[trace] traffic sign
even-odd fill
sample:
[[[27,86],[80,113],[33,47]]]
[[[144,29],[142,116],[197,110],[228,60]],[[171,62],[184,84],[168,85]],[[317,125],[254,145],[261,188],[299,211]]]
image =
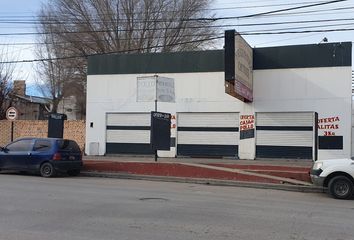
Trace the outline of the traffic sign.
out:
[[[7,109],[6,114],[6,118],[9,120],[16,120],[18,117],[18,111],[15,107],[11,107]]]

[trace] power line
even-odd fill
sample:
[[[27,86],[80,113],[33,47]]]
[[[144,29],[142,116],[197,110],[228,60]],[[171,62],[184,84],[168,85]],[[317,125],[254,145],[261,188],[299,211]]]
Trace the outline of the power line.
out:
[[[331,32],[348,31],[354,31],[354,28],[349,28],[345,29],[333,29],[315,30],[295,31],[291,31],[271,32],[238,32],[242,35],[273,35],[290,34],[297,34],[310,33]]]
[[[315,33],[313,34],[312,34],[304,36],[299,37],[299,36],[283,39],[270,41],[258,43],[259,44],[254,44],[254,46],[256,46],[268,44],[279,42],[287,41],[296,39],[305,38],[311,37],[317,35],[322,34],[320,33]]]
[[[311,26],[293,27],[286,28],[270,29],[253,30],[247,31],[250,32],[258,32],[263,31],[261,32],[278,31],[285,31],[289,30],[304,29],[309,29],[318,28],[340,26],[353,26],[353,23],[346,23],[342,24],[331,24],[323,25]]]
[[[0,64],[4,64],[25,63],[29,63],[47,61],[51,61],[69,59],[82,58],[86,58],[92,56],[104,55],[111,54],[115,54],[133,52],[145,50],[149,50],[159,48],[175,46],[194,43],[209,41],[211,41],[219,39],[224,38],[224,36],[218,36],[220,37],[215,37],[202,39],[183,42],[170,44],[162,45],[155,45],[157,46],[139,48],[123,50],[119,51],[113,51],[109,52],[92,54],[83,55],[67,56],[67,57],[49,58],[35,59],[29,60],[9,61],[0,62]]]
[[[351,26],[354,24],[352,23],[345,23],[339,24],[340,23],[336,24],[319,25],[313,26],[301,26],[285,28],[271,29],[254,30],[246,31],[242,32],[245,34],[251,32],[261,32],[278,31],[282,31],[298,29],[302,29],[321,28],[325,27],[344,26]],[[20,43],[6,43],[0,44],[0,46],[13,46],[36,45],[63,45],[73,43],[84,43],[88,44],[91,43],[95,43],[99,41],[101,41],[105,42],[107,40],[97,40],[93,41],[81,40],[77,40],[79,41],[55,42],[48,43],[42,42]],[[163,39],[170,36],[167,35],[163,37],[141,37],[123,38],[119,38],[119,41],[142,40],[143,38],[144,40],[151,39]],[[227,25],[223,25],[218,27],[235,27],[235,26],[239,27],[252,25],[253,26],[264,26],[264,25],[268,26],[269,25],[265,23],[261,23],[261,24]],[[181,38],[201,36],[213,36],[213,34],[208,33],[210,34],[206,34],[190,35],[191,34],[182,35]],[[302,21],[306,23],[313,22],[317,22],[313,20],[311,21]],[[276,23],[279,24],[285,24],[285,22],[281,22],[283,23]],[[103,30],[102,32],[108,32],[104,30]],[[299,22],[295,22],[298,23],[302,23],[301,21]],[[354,21],[354,18],[350,20]],[[115,31],[113,30],[108,30],[111,31]]]
[[[61,25],[70,23],[81,24],[85,24],[85,22],[75,21],[69,21],[67,22],[63,21],[57,22],[57,19],[41,21],[43,20],[25,20],[27,21],[21,20],[6,20],[0,18],[0,24],[29,24],[33,25],[40,24],[52,24]],[[347,10],[354,9],[354,6],[347,6],[345,7],[336,8],[328,9],[324,9],[305,11],[290,13],[276,13],[263,16],[260,17],[273,17],[287,15],[285,16],[295,15],[299,15],[303,16],[308,14],[309,13],[314,14],[312,13],[329,12]],[[145,21],[145,22],[156,21],[158,22],[171,21],[171,19],[159,19],[149,20],[147,19],[145,20],[133,19],[138,21],[138,23]],[[106,23],[110,23],[112,22],[107,22],[103,20],[97,19],[92,19],[93,24],[94,23],[100,23],[104,24]],[[124,22],[128,20],[126,19],[117,19]],[[233,17],[236,18],[240,18],[238,17]],[[10,28],[10,26],[7,27]],[[34,27],[29,27],[32,28]]]
[[[290,6],[304,4],[326,3],[326,1],[313,1],[309,2],[300,2],[288,3],[272,4],[258,5],[238,6],[227,7],[211,8],[200,9],[200,11],[216,11],[225,10],[236,9],[263,8],[271,7],[286,6]],[[30,19],[27,21],[29,21],[36,18],[36,16],[31,16],[15,15],[13,16],[0,16],[0,22],[3,22],[3,19],[9,18],[10,19],[19,18],[26,19]],[[192,11],[194,10],[168,10],[165,12],[185,12]],[[11,23],[32,23],[30,22],[16,22],[22,20],[15,20],[15,22],[8,22]],[[99,14],[99,16],[109,16],[109,14]],[[134,12],[133,14],[144,13],[142,12]],[[33,23],[39,22],[38,20],[34,20]]]
[[[210,21],[225,20],[234,19],[249,18],[261,16],[276,13],[301,9],[313,7],[326,5],[331,4],[348,1],[349,0],[335,0],[333,1],[328,1],[320,3],[305,5],[289,8],[275,10],[264,12],[253,14],[245,15],[237,17],[227,17],[209,18],[198,18],[196,19]]]
[[[245,18],[259,16],[275,13],[293,10],[298,9],[311,7],[324,5],[341,2],[348,0],[333,0],[335,1],[330,1],[313,4],[300,6],[296,7],[277,10],[260,13],[255,14],[236,17],[232,17],[214,18],[208,18],[188,19],[183,20],[185,21],[189,21],[198,20],[198,21],[203,20],[215,21],[220,20],[233,19],[238,18],[236,19]],[[0,36],[10,36],[17,35],[19,36],[32,35],[53,34],[53,32],[50,33],[46,32],[38,33],[30,32],[27,33],[6,33],[0,34]],[[64,34],[83,33],[102,32],[113,31],[111,30],[102,30],[100,31],[83,31],[79,32],[75,31],[57,32],[54,34]],[[130,30],[125,30],[119,29],[121,30],[113,30],[116,31],[132,31]],[[155,30],[161,30],[159,29],[152,29]],[[146,29],[144,30],[148,30],[150,29]],[[163,30],[165,29],[164,27]]]
[[[241,16],[221,17],[213,18],[196,18],[180,19],[180,21],[216,21],[221,20],[236,19],[249,18],[272,14],[281,12],[285,12],[300,9],[313,7],[331,4],[348,1],[349,0],[331,0],[333,1],[309,2],[314,4],[310,4],[294,7],[281,9],[270,11],[262,12],[254,14],[247,15]],[[21,21],[23,22],[17,21],[5,21],[0,19],[0,22],[5,23],[18,23],[25,24],[27,23],[32,24],[37,23],[41,24],[44,20],[28,21],[27,22]],[[145,22],[149,21],[154,22],[163,22],[172,21],[175,19],[155,19],[151,20],[143,19],[134,19],[134,21],[140,21]],[[55,18],[54,17],[52,21],[51,18],[48,19],[43,22],[46,23],[51,24],[53,20],[55,24],[65,24],[65,22],[57,22],[57,19]],[[310,3],[308,2],[301,2],[303,3],[281,4],[276,5],[274,6],[289,5],[296,5],[304,3]],[[120,21],[127,21],[132,19],[117,19]],[[254,8],[258,6],[256,6],[251,6],[248,8]],[[260,7],[264,7],[268,5],[264,5]],[[100,15],[104,16],[106,15],[102,14]],[[241,8],[243,7],[238,7]]]
[[[186,26],[185,29],[215,28],[238,27],[264,26],[277,25],[294,24],[317,23],[333,22],[340,21],[353,21],[354,18],[340,18],[338,19],[326,19],[314,20],[292,21],[274,22],[260,23],[238,24],[211,25],[201,26]],[[72,34],[93,33],[97,33],[114,32],[118,31],[119,32],[138,31],[147,30],[166,30],[166,28],[145,29],[139,28],[126,30],[122,29],[117,30],[107,29],[100,30],[80,31],[72,31],[50,32],[41,32],[43,33],[35,32],[10,33],[0,33],[0,36],[16,36],[33,35],[56,34]],[[170,30],[181,29],[176,27],[169,27]]]
[[[215,37],[195,40],[183,42],[164,45],[156,45],[156,46],[140,48],[123,50],[119,51],[114,51],[102,53],[91,54],[70,56],[66,57],[50,58],[34,59],[30,60],[10,61],[0,62],[0,64],[4,64],[25,63],[29,63],[45,61],[51,61],[68,59],[81,58],[86,58],[90,56],[113,54],[133,52],[145,50],[155,49],[170,46],[175,46],[187,44],[200,42],[211,41],[219,39],[224,38],[224,36],[218,36],[220,37]],[[244,35],[264,35],[287,34],[298,34],[320,32],[325,32],[348,31],[354,31],[354,28],[351,28],[347,29],[333,29],[317,30],[293,31],[271,32],[239,32],[239,34]]]
[[[217,27],[232,27],[239,26],[237,27],[248,26],[265,26],[283,24],[295,23],[300,24],[307,23],[322,22],[345,21],[354,21],[354,18],[347,19],[342,19],[320,20],[299,21],[295,22],[274,22],[270,23],[250,24],[228,25],[221,25]],[[298,29],[323,28],[321,27],[345,26],[349,25],[350,26],[354,24],[350,23],[345,23],[339,24],[340,23],[336,24],[319,25],[313,26],[302,26],[286,28],[270,29],[243,31],[242,34],[247,34],[255,32],[261,32],[262,34],[266,34],[266,32],[273,31],[282,31]],[[44,43],[46,42],[18,43],[8,43],[0,44],[0,46],[4,46],[33,45],[37,44],[38,45],[61,45],[73,43],[84,43],[88,44],[91,43],[95,43],[99,41],[107,41],[105,40],[101,40],[89,41],[77,40],[79,41],[62,42]],[[163,39],[170,36],[167,36],[161,37],[156,37],[128,38],[130,39],[124,38],[119,38],[120,41],[125,41],[146,39]],[[208,36],[209,37],[214,35],[212,34],[202,34],[194,35],[187,34],[181,36],[181,38],[190,37],[202,36],[204,37]],[[101,31],[90,31],[90,33],[95,32],[100,32],[115,31],[113,30],[103,30]],[[341,29],[328,30],[328,29],[324,31],[340,31]],[[140,29],[134,29],[135,32]],[[316,32],[313,29],[312,32]]]
[[[313,15],[313,13],[320,13],[327,12],[332,11],[330,12],[336,11],[340,11],[353,9],[354,7],[354,6],[346,6],[348,7],[344,7],[329,9],[324,9],[316,10],[304,11],[289,13],[280,13],[270,14],[266,16],[261,16],[264,17],[270,17],[285,16],[283,15],[290,16],[305,16],[309,14]]]
[[[102,40],[89,41],[85,40],[81,40],[62,42],[47,42],[49,43],[44,42],[40,42],[22,43],[5,43],[1,44],[0,42],[0,46],[17,46],[36,45],[63,45],[73,43],[90,43],[105,42],[108,40]],[[169,37],[173,37],[174,36],[167,35],[166,36],[158,37],[138,37],[124,38],[120,38],[117,40],[122,41],[139,40],[158,39],[164,39]],[[204,36],[204,37],[208,36],[211,37],[216,35],[214,34],[209,33],[203,34],[201,33],[197,35],[185,34],[187,35],[181,35],[181,38],[195,37],[199,37]]]
[[[251,20],[259,20],[267,18],[276,19],[284,18],[287,19],[293,18],[294,19],[301,19],[307,17],[312,17],[319,16],[323,17],[325,16],[329,18],[331,16],[335,15],[336,18],[339,15],[346,15],[351,14],[353,13],[352,9],[351,11],[345,11],[337,12],[333,11],[324,13],[320,13],[304,14],[288,13],[290,14],[279,14],[260,16],[259,18],[253,19]]]
[[[302,8],[318,6],[322,5],[335,3],[342,2],[348,0],[338,0],[334,1],[329,1],[315,4],[307,5],[296,7],[265,12],[237,17],[231,17],[234,18],[245,18],[259,16],[267,15],[280,12],[289,11]],[[344,31],[350,31],[354,30],[354,29],[327,29],[325,30],[319,30],[297,31],[293,31],[271,32],[266,32],[262,31],[258,32],[256,30],[249,32],[244,32],[240,34],[246,35],[250,35],[281,34],[302,33],[319,32]],[[13,61],[13,63],[20,62],[27,62],[42,61],[59,60],[60,58],[56,59],[41,59],[29,60],[17,61]],[[172,46],[174,45],[185,44],[193,42],[197,42],[208,41],[211,39],[215,40],[221,37],[217,37],[204,40],[202,39],[187,42],[183,43],[179,43],[171,45]],[[129,52],[131,51],[146,50],[146,48],[142,48],[140,49],[134,49],[125,51],[113,52],[111,53]],[[208,20],[205,18],[200,18],[196,19],[188,19],[188,21],[198,20],[199,21],[204,20]],[[213,22],[214,21],[225,19],[230,19],[230,17],[225,18],[214,18]],[[156,46],[147,49],[152,49],[164,47],[165,46]],[[87,57],[85,56],[72,56],[70,58]],[[20,33],[23,34],[34,34],[32,33]],[[67,32],[70,33],[79,33],[79,32]],[[43,33],[35,33],[38,34],[45,34]],[[10,62],[2,62],[5,63],[12,63]],[[274,30],[268,30],[271,31],[276,31]],[[286,28],[282,30],[287,30]],[[97,30],[93,32],[98,32]],[[92,32],[94,31],[89,31]],[[80,32],[81,33],[85,32]],[[105,53],[108,54],[110,53]]]

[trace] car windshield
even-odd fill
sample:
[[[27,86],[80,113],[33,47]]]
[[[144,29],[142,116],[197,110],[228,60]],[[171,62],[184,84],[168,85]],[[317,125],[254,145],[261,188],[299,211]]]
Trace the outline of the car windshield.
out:
[[[69,151],[80,152],[80,149],[78,145],[75,141],[69,140],[58,140],[58,144],[60,152],[61,151]]]

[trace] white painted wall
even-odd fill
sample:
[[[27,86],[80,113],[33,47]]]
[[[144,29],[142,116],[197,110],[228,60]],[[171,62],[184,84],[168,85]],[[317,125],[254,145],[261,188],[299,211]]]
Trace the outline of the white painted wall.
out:
[[[319,115],[319,119],[338,116],[340,118],[339,125],[339,129],[334,130],[335,134],[339,136],[344,136],[343,143],[343,150],[319,150],[319,159],[345,158],[351,156],[351,106],[352,102],[351,97],[351,67],[332,67],[330,68],[314,68],[292,69],[262,70],[254,71],[254,100],[256,112],[316,111]],[[319,130],[319,136],[324,135],[324,130]]]
[[[137,102],[137,77],[152,76],[141,74],[130,74],[126,75],[88,75],[87,88],[86,145],[86,153],[90,154],[90,143],[95,142],[99,142],[99,155],[105,154],[105,147],[106,133],[105,129],[106,123],[106,113],[115,112],[149,112],[154,110],[154,103],[142,102]],[[159,76],[174,78],[175,82],[176,103],[158,103],[158,111],[168,112],[174,114],[178,112],[234,112],[242,107],[243,103],[236,99],[224,93],[224,72],[218,72],[216,73],[194,73],[172,74],[159,74]],[[159,156],[167,156],[162,151]],[[172,131],[172,136],[176,136],[175,131]],[[93,128],[89,127],[91,122],[93,122]]]
[[[158,75],[175,79],[176,95],[176,103],[158,103],[158,111],[169,112],[173,114],[180,112],[240,112],[240,114],[253,114],[257,112],[283,112],[306,111],[317,111],[320,118],[340,116],[339,128],[334,133],[344,136],[344,150],[319,151],[319,159],[351,157],[351,67],[335,67],[330,68],[279,69],[275,70],[254,70],[254,103],[246,104],[226,94],[224,90],[224,72],[204,73],[160,74]],[[106,113],[115,112],[148,112],[154,110],[154,103],[137,102],[137,77],[150,76],[154,75],[134,74],[127,75],[89,75],[87,86],[87,112],[86,153],[90,153],[90,143],[99,142],[99,155],[105,154],[106,127]],[[255,139],[240,142],[239,149],[240,157],[246,159],[255,159]],[[323,130],[319,132],[320,136],[324,134]],[[93,121],[93,128],[89,126]]]

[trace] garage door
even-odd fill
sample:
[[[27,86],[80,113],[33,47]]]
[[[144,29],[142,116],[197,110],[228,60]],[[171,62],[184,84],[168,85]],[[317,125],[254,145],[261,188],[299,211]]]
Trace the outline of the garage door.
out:
[[[177,155],[182,156],[238,156],[239,128],[239,113],[179,113],[177,116]]]
[[[294,113],[257,113],[256,116],[256,158],[279,158],[312,159],[316,158],[317,149],[315,141],[317,133],[316,124],[316,114],[309,112],[298,112]]]
[[[111,113],[107,115],[106,138],[106,154],[153,154],[150,145],[150,125],[151,119],[150,113]]]

